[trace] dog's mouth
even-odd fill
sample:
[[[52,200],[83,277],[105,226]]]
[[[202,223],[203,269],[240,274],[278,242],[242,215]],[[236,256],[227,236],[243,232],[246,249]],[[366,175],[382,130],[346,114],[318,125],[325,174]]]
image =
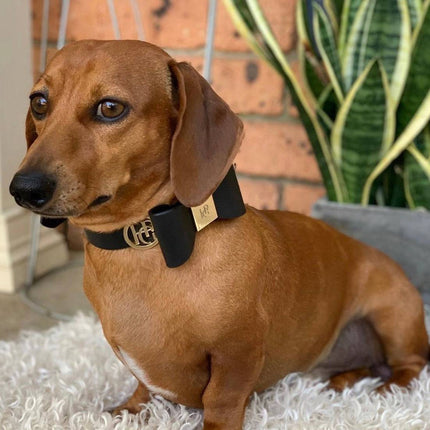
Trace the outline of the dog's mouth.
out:
[[[101,195],[95,199],[83,210],[72,209],[68,210],[56,210],[53,208],[44,208],[41,210],[37,210],[31,209],[34,213],[48,219],[54,220],[80,216],[85,212],[100,206],[105,203],[111,200],[112,196],[108,195]]]
[[[89,209],[100,205],[110,200],[112,196],[106,195],[102,195],[98,197],[88,206]]]
[[[42,217],[48,218],[51,219],[59,219],[77,216],[77,212],[72,211],[64,212],[57,212],[46,210],[42,211],[36,210],[32,210],[33,213]]]

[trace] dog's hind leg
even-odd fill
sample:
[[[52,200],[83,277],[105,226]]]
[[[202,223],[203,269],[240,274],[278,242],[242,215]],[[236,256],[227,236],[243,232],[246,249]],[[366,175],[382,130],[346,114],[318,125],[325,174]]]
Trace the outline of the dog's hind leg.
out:
[[[336,341],[327,357],[313,370],[314,375],[324,379],[330,378],[329,389],[340,391],[355,384],[358,381],[366,377],[382,377],[384,381],[391,375],[385,364],[384,350],[378,335],[370,322],[365,318],[358,318],[351,321],[344,326],[337,337]]]
[[[378,390],[382,392],[394,385],[407,387],[412,379],[416,378],[427,363],[429,350],[428,337],[425,326],[423,303],[417,290],[412,286],[398,266],[390,264],[386,270],[376,270],[369,274],[368,282],[361,291],[367,297],[358,310],[358,317],[346,325],[339,334],[338,338],[329,355],[317,368],[318,376],[331,378],[329,387],[339,391],[351,386],[364,377],[381,377],[383,384]]]
[[[391,369],[391,377],[377,390],[382,392],[388,389],[393,384],[403,387],[408,386],[411,380],[419,376],[421,371],[427,363],[428,357],[428,340],[424,322],[423,312],[422,308],[417,308],[414,315],[410,313],[407,315],[397,314],[397,321],[394,315],[392,320],[388,322],[385,318],[380,319],[380,314],[376,311],[371,317],[377,331],[381,338],[385,350],[387,363]],[[384,314],[386,310],[379,311]]]
[[[385,360],[391,369],[391,377],[377,390],[382,392],[390,388],[393,384],[403,387],[408,386],[412,379],[418,377],[421,371],[428,361],[429,345],[425,324],[423,303],[418,292],[400,272],[392,288],[381,288],[384,292],[384,296],[378,297],[378,293],[374,294],[374,299],[366,316],[373,326],[382,344],[385,355]]]

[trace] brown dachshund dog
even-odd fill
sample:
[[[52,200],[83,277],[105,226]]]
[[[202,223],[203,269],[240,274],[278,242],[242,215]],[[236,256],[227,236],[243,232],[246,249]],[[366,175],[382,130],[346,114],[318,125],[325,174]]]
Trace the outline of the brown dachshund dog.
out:
[[[322,222],[295,213],[257,210],[247,206],[245,215],[230,220],[218,219],[196,234],[194,249],[188,261],[176,268],[168,268],[159,245],[144,249],[105,250],[85,242],[84,289],[101,320],[105,336],[116,354],[139,381],[135,394],[120,408],[135,412],[155,392],[172,401],[204,409],[204,429],[241,429],[248,398],[253,391],[262,391],[292,371],[317,371],[330,379],[331,387],[340,390],[384,368],[382,392],[394,384],[405,387],[426,366],[429,350],[421,297],[398,266],[385,255],[338,232]],[[215,191],[228,172],[241,143],[243,123],[190,65],[177,62],[156,46],[138,41],[84,41],[71,44],[58,52],[32,90],[26,125],[28,151],[9,189],[19,204],[49,218],[67,217],[74,224],[96,232],[111,232],[143,220],[156,205],[180,203],[187,208],[201,205]]]

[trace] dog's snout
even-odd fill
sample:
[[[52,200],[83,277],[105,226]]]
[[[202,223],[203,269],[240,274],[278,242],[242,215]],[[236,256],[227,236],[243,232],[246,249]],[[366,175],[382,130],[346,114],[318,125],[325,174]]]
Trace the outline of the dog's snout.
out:
[[[52,176],[39,172],[30,172],[26,173],[17,173],[14,177],[10,185],[9,191],[19,205],[31,209],[38,209],[43,207],[52,199],[56,186],[56,181]]]

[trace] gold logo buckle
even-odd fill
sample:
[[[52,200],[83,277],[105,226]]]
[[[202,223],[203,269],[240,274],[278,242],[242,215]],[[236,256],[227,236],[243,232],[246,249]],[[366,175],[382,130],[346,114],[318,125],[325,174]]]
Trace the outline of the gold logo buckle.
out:
[[[215,204],[212,195],[201,205],[196,207],[191,208],[193,216],[197,231],[201,230],[218,218],[218,216]]]
[[[123,235],[124,239],[129,246],[135,249],[140,249],[144,248],[148,249],[153,247],[158,244],[158,240],[155,234],[154,228],[149,216],[142,221],[132,225],[125,226],[123,229]]]

